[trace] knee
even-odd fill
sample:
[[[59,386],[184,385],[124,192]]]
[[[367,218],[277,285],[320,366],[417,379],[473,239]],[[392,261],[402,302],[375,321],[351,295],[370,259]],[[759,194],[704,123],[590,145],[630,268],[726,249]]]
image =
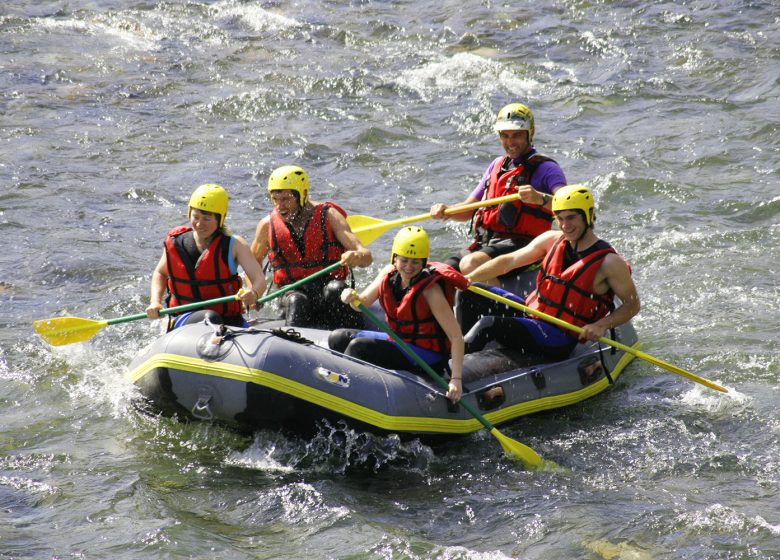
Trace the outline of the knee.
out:
[[[308,309],[309,301],[307,296],[301,292],[296,291],[292,291],[284,298],[283,305],[286,326],[306,326],[308,319]]]
[[[182,316],[175,323],[173,328],[177,328],[181,326],[203,322],[207,320],[212,324],[224,324],[224,320],[221,314],[213,310],[199,310]]]
[[[292,291],[287,295],[283,301],[283,305],[286,311],[304,309],[308,305],[309,301],[308,296],[301,292],[297,291]]]
[[[494,326],[496,318],[493,316],[483,316],[473,326],[464,337],[465,349],[465,353],[472,353],[483,349],[492,337],[491,336],[492,327]]]
[[[461,257],[459,256],[449,256],[444,262],[444,264],[451,266],[454,270],[460,271],[460,265]]]
[[[326,302],[340,301],[340,297],[343,290],[347,287],[346,283],[340,280],[332,280],[324,286],[322,291],[323,297]]]
[[[477,251],[464,256],[460,260],[459,266],[461,274],[468,274],[476,269],[481,265],[490,260],[490,258],[485,252]]]
[[[374,347],[374,341],[370,339],[359,337],[353,337],[348,343],[343,353],[348,356],[364,360],[370,362],[374,362],[374,356],[375,352],[372,350]]]
[[[469,343],[473,341],[482,334],[485,334],[485,331],[493,326],[496,318],[493,316],[483,316],[475,323],[464,337],[464,342]]]
[[[208,320],[211,324],[223,324],[225,321],[224,317],[219,313],[213,310],[205,310],[203,318],[204,321]]]
[[[338,352],[344,353],[349,345],[353,340],[358,331],[353,329],[340,328],[331,332],[328,338],[328,347]]]

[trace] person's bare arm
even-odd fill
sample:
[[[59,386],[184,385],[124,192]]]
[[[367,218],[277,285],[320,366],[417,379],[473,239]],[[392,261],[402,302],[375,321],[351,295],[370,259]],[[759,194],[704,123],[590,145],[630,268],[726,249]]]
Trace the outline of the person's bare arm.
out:
[[[239,266],[241,266],[246,274],[249,285],[249,291],[241,298],[247,308],[252,308],[266,290],[266,284],[262,268],[246,241],[241,236],[234,236],[233,249],[233,256]]]
[[[371,252],[365,247],[351,230],[345,218],[340,212],[333,208],[328,208],[328,212],[327,216],[332,230],[336,238],[341,244],[345,250],[340,261],[345,265],[351,267],[364,267],[369,265],[374,261]]]
[[[163,308],[162,301],[167,285],[168,278],[167,267],[167,259],[164,251],[152,274],[150,292],[150,304],[145,310],[148,318],[153,320],[159,318],[159,311]]]
[[[615,294],[621,301],[621,305],[612,312],[598,321],[584,326],[580,335],[581,340],[597,340],[603,336],[606,331],[627,322],[640,312],[640,300],[627,263],[617,254],[608,254],[602,263],[597,282],[604,282]]]
[[[511,253],[499,256],[483,264],[466,276],[473,282],[493,282],[500,276],[522,266],[529,265],[542,259],[559,236],[560,232],[552,230],[539,235],[526,246]]]
[[[255,236],[251,244],[250,250],[261,267],[270,249],[269,240],[270,216],[266,216],[260,221],[256,227]]]
[[[423,294],[436,320],[443,330],[451,343],[451,376],[446,396],[454,402],[458,401],[462,394],[462,371],[464,356],[464,339],[459,325],[451,307],[440,286],[435,285],[427,289]]]

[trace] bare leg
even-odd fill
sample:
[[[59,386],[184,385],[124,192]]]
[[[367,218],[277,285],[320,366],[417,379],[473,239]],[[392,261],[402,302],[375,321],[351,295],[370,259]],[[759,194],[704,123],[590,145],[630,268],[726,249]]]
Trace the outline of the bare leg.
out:
[[[483,264],[489,261],[490,257],[485,253],[481,251],[475,251],[477,252],[470,253],[464,256],[460,261],[460,270],[462,274],[468,274]]]

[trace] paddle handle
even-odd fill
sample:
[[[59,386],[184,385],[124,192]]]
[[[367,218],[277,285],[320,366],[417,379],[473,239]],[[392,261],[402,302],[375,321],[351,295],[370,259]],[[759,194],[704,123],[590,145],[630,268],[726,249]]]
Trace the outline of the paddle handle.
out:
[[[483,207],[491,206],[518,200],[520,196],[519,192],[513,194],[454,207],[446,209],[444,213],[448,215],[457,214]],[[430,219],[434,216],[428,213],[409,217],[380,223],[357,227],[352,230],[353,234],[358,234],[380,228],[383,232],[393,227]]]
[[[443,212],[448,215],[455,214],[459,214],[470,210],[497,205],[518,200],[521,196],[518,192],[513,194],[507,195],[500,197],[475,202],[463,205],[448,208]]]

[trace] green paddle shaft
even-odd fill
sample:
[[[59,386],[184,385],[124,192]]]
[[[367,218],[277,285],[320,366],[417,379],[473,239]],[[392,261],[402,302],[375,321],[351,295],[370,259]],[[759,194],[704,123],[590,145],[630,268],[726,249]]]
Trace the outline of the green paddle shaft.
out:
[[[74,331],[95,328],[99,329],[107,325],[115,325],[147,318],[145,313],[137,313],[103,321],[95,321],[74,317],[68,318],[70,322],[59,334],[63,335],[70,330]],[[285,286],[257,300],[257,304],[263,304],[320,276],[327,274],[342,265],[337,261],[306,277]],[[160,316],[169,315],[173,313],[180,313],[220,303],[225,303],[239,299],[238,293],[231,296],[225,296],[166,308],[159,311]],[[56,323],[63,318],[56,317],[52,319],[36,321],[37,328],[45,332],[53,329],[46,323]]]
[[[257,300],[257,304],[262,304],[274,299],[318,277],[325,275],[341,266],[341,262],[338,261],[304,278],[283,287],[276,291],[264,296]],[[163,316],[187,311],[221,303],[226,303],[241,298],[237,294],[230,296],[226,296],[163,309],[159,311],[159,315]],[[112,319],[106,321],[107,325],[122,323],[147,318],[145,313],[136,314]]]
[[[548,465],[552,467],[553,463],[543,459],[531,448],[504,435],[491,423],[485,418],[469,403],[461,399],[458,403],[497,438],[506,452],[524,462],[528,467],[536,468]],[[448,383],[411,349],[401,338],[362,303],[357,303],[358,309],[368,317],[371,322],[393,339],[406,354],[410,357],[444,390],[448,390]]]

